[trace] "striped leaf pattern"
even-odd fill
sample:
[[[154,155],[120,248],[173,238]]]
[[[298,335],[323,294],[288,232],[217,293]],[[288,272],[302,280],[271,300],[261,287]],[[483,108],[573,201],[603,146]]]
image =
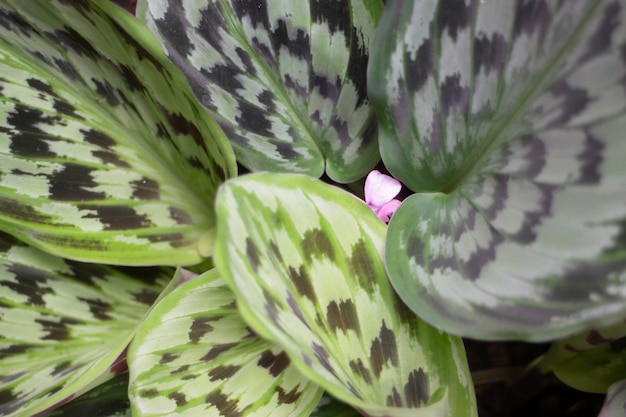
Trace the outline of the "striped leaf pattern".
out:
[[[144,265],[165,263],[186,264],[199,262],[206,253],[199,253],[198,241],[214,227],[213,200],[217,186],[236,172],[233,150],[222,132],[196,100],[179,70],[169,62],[148,30],[127,13],[109,2],[14,0],[0,3],[0,224],[0,228],[52,253],[68,258],[118,264]]]
[[[376,121],[372,114],[366,90],[366,72],[370,44],[382,7],[380,0],[271,0],[263,1],[241,0],[150,0],[139,3],[138,14],[161,41],[173,62],[183,70],[197,97],[218,121],[231,141],[240,163],[253,170],[297,172],[319,177],[325,171],[336,182],[350,182],[364,176],[379,160]]]
[[[303,377],[290,362],[286,354],[271,343],[254,334],[238,314],[233,294],[214,269],[179,287],[157,304],[143,324],[129,348],[130,394],[133,416],[238,416],[308,416],[317,404],[322,392],[317,385]]]
[[[387,235],[386,262],[393,284],[404,301],[421,317],[443,330],[460,335],[486,339],[548,340],[615,323],[626,315],[626,199],[624,131],[626,127],[626,62],[623,52],[626,45],[626,6],[623,1],[596,0],[592,1],[522,0],[507,2],[446,0],[406,1],[390,1],[379,26],[369,70],[369,88],[381,119],[381,156],[391,172],[418,194],[410,196],[393,216]]]
[[[396,296],[386,275],[382,256],[385,226],[363,202],[343,191],[303,175],[260,173],[229,180],[219,189],[217,198],[218,234],[214,261],[236,293],[240,311],[253,330],[283,347],[296,366],[335,397],[371,417],[476,415],[472,385],[461,340],[433,328],[413,315]]]
[[[26,245],[5,234],[0,233],[0,416],[29,416],[66,402],[126,369],[123,354],[137,326],[171,276],[172,270],[156,268],[116,268],[63,260]]]

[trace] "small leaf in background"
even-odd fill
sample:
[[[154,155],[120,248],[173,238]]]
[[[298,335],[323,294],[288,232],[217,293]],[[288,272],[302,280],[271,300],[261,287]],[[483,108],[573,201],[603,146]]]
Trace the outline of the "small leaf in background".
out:
[[[367,86],[380,117],[380,144],[382,158],[390,172],[416,193],[404,200],[390,222],[386,243],[386,262],[393,285],[410,308],[430,323],[453,334],[482,339],[552,340],[593,328],[609,326],[626,316],[626,175],[624,136],[626,129],[626,64],[623,53],[626,43],[626,6],[623,1],[559,1],[537,0],[515,2],[430,0],[416,2],[396,0],[387,4],[372,49]]]
[[[238,1],[197,0],[187,1],[152,0],[139,3],[137,14],[159,38],[171,59],[186,75],[198,99],[208,108],[227,134],[241,163],[251,170],[299,172],[318,177],[325,171],[336,182],[352,182],[364,176],[379,161],[376,120],[373,116],[366,90],[366,72],[370,43],[383,6],[379,0],[358,0],[322,1],[298,0]]]
[[[37,416],[39,417],[131,417],[131,409],[128,394],[128,374],[126,373],[112,379],[82,395],[78,398],[63,406],[50,412],[43,414]]]
[[[199,253],[199,240],[214,227],[213,200],[217,185],[237,172],[232,149],[223,133],[197,101],[179,70],[168,61],[150,32],[128,13],[109,2],[25,1],[4,1],[0,7],[0,113],[0,228],[51,253],[68,258],[115,264],[147,265],[167,263],[173,265],[197,263],[211,253]]]
[[[124,359],[124,351],[133,335],[136,327],[171,277],[174,270],[163,268],[117,268],[63,260],[26,245],[0,232],[0,343],[0,416],[19,416],[32,415],[63,403],[126,370]]]
[[[609,389],[605,403],[598,417],[622,417],[626,416],[626,380],[614,383]]]
[[[612,384],[621,380],[626,376],[626,337],[625,337],[576,354],[569,358],[555,364],[551,369],[558,378],[566,384],[578,390],[587,392],[600,393],[605,393]]]
[[[386,276],[382,255],[386,227],[365,203],[344,191],[303,175],[262,173],[243,176],[226,182],[219,190],[217,198],[218,234],[214,262],[236,293],[240,312],[253,330],[281,346],[301,372],[323,387],[331,395],[371,417],[434,416],[476,416],[476,408],[473,387],[461,340],[443,333],[420,320],[406,308],[395,294]]]
[[[160,301],[143,323],[129,349],[128,356],[130,375],[129,391],[134,417],[173,415],[198,416],[203,415],[271,417],[281,415],[308,416],[323,393],[318,386],[301,375],[290,363],[287,355],[271,343],[260,338],[251,331],[237,312],[234,296],[216,271],[212,270],[182,285]]]
[[[318,404],[309,417],[361,417],[362,415],[353,408],[349,406],[338,401],[330,396],[324,395],[320,400]]]

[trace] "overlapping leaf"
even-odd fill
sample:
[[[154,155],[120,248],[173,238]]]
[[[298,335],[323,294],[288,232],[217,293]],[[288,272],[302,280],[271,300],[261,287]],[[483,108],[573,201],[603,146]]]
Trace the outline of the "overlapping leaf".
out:
[[[287,355],[271,343],[256,336],[238,314],[233,294],[216,272],[212,270],[179,287],[157,305],[142,325],[129,349],[130,394],[134,416],[160,416],[165,415],[202,416],[309,416],[323,392],[317,385],[303,377],[291,364]]]
[[[128,374],[126,373],[114,378],[82,395],[82,396],[59,408],[37,417],[131,417],[131,410],[127,392],[128,386]]]
[[[195,99],[183,76],[167,59],[150,33],[129,15],[109,1],[3,1],[0,8],[0,228],[48,251],[69,258],[119,264],[187,264],[201,261],[197,241],[214,227],[213,200],[217,185],[236,171],[232,149],[221,131]]]
[[[378,162],[377,129],[367,96],[365,82],[370,42],[382,8],[380,0],[296,0],[290,1],[274,0],[262,1],[196,0],[183,2],[174,0],[151,0],[139,4],[138,14],[163,43],[170,57],[185,73],[196,95],[217,119],[231,141],[240,162],[253,170],[300,172],[319,177],[325,171],[336,182],[351,182],[363,176]]]
[[[240,312],[256,332],[282,346],[299,369],[335,397],[354,407],[366,416],[476,416],[472,385],[461,340],[442,333],[414,316],[396,296],[387,278],[382,259],[385,226],[364,203],[347,193],[306,176],[262,173],[245,176],[227,182],[219,189],[217,198],[218,234],[214,260],[220,271],[236,291]]]
[[[598,417],[622,417],[626,416],[626,380],[623,380],[612,385],[609,389],[605,403]]]
[[[18,242],[10,236],[0,233],[0,416],[20,416],[31,415],[69,400],[126,369],[123,353],[133,334],[136,327],[171,276],[171,271],[155,268],[115,268],[74,262],[60,259]]]
[[[387,235],[386,262],[393,284],[405,302],[424,319],[449,332],[478,338],[542,340],[557,338],[590,328],[610,325],[626,315],[626,256],[625,243],[626,197],[624,132],[626,128],[626,64],[623,53],[626,42],[626,7],[622,1],[591,1],[521,0],[514,2],[428,0],[419,2],[396,0],[389,2],[377,33],[369,75],[369,87],[381,119],[381,154],[388,169],[418,194],[409,197],[394,215]]]
[[[626,374],[626,338],[624,338],[575,354],[572,357],[552,366],[552,370],[559,379],[568,385],[582,391],[598,393],[605,393],[611,385],[623,379]]]

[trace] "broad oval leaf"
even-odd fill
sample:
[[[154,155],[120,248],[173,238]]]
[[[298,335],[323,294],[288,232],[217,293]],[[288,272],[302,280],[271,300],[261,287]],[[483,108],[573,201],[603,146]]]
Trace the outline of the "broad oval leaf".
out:
[[[215,264],[236,292],[239,308],[244,318],[255,331],[282,346],[299,369],[333,396],[371,417],[436,416],[476,416],[476,408],[473,388],[461,339],[440,332],[412,314],[396,296],[385,273],[382,255],[386,227],[365,203],[339,189],[302,175],[261,173],[249,175],[227,181],[218,191],[217,202],[218,224]]]
[[[605,403],[598,417],[622,417],[626,416],[626,380],[622,380],[611,385],[608,391]]]
[[[251,331],[237,312],[234,295],[219,276],[216,270],[212,270],[182,285],[160,301],[143,323],[129,348],[128,359],[130,374],[129,392],[134,416],[155,416],[169,415],[192,416],[308,416],[316,405],[323,392],[318,386],[305,378],[292,366],[287,355],[271,343],[260,338]]]
[[[60,405],[101,383],[126,370],[124,352],[138,325],[171,276],[172,270],[159,268],[121,268],[81,263],[57,258],[20,242],[0,232],[0,416],[29,416]]]
[[[366,72],[370,42],[382,9],[381,0],[290,0],[247,1],[195,0],[182,2],[171,0],[151,0],[139,3],[138,14],[162,42],[169,56],[185,73],[198,99],[208,108],[227,134],[241,163],[252,170],[297,172],[319,177],[325,172],[336,182],[351,182],[365,175],[379,160],[376,121],[372,114],[366,90]]]
[[[198,241],[214,227],[213,199],[217,185],[237,172],[233,152],[222,131],[197,102],[180,71],[169,62],[150,32],[125,11],[107,1],[16,1],[4,1],[0,7],[0,111],[0,228],[30,243],[62,257],[114,264],[148,265],[165,263],[175,265],[196,263],[209,254],[198,249]]]
[[[626,7],[622,1],[579,1],[534,0],[514,2],[431,0],[417,2],[396,0],[389,2],[379,26],[369,70],[369,88],[381,117],[380,150],[387,168],[414,191],[393,216],[387,236],[386,262],[393,284],[404,301],[421,317],[446,332],[481,339],[520,339],[536,341],[560,338],[590,328],[608,326],[626,316],[626,197],[624,132],[626,128],[626,64],[623,53],[626,42]]]

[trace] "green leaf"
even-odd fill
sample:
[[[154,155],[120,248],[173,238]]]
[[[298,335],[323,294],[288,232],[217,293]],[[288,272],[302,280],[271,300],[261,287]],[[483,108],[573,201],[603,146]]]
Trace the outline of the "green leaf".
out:
[[[19,416],[32,415],[63,403],[126,370],[123,353],[133,335],[136,327],[170,278],[172,270],[157,268],[119,268],[74,262],[57,258],[20,242],[0,232],[0,416]]]
[[[626,374],[626,338],[622,338],[591,349],[589,349],[576,354],[570,358],[555,365],[552,369],[554,373],[561,381],[570,386],[581,391],[597,393],[605,393],[613,383],[617,382],[623,379]]]
[[[389,170],[417,194],[408,197],[391,219],[386,242],[386,263],[393,285],[409,307],[425,320],[449,333],[481,339],[518,339],[537,341],[559,338],[589,329],[611,325],[626,316],[626,199],[624,131],[626,127],[626,64],[622,55],[626,42],[626,8],[622,1],[568,1],[530,0],[517,3],[443,0],[411,1],[395,0],[388,3],[374,43],[368,85],[381,120],[380,144],[382,157]]]
[[[362,415],[357,411],[351,407],[344,404],[329,396],[325,395],[320,400],[320,401],[309,417],[361,417]]]
[[[38,417],[131,417],[131,410],[127,392],[128,386],[128,373],[116,377],[82,395],[78,398],[63,406],[48,413],[43,414]]]
[[[198,99],[208,108],[227,134],[241,163],[252,170],[304,173],[319,177],[325,171],[336,182],[351,182],[365,175],[379,161],[376,120],[373,116],[366,90],[366,71],[370,44],[382,7],[380,0],[321,0],[263,1],[195,0],[182,3],[178,1],[154,0],[138,3],[138,14],[162,42],[169,56],[185,73]]]
[[[188,415],[235,416],[270,416],[279,415],[308,416],[317,403],[322,393],[319,387],[305,378],[291,365],[288,357],[277,347],[255,335],[237,313],[234,296],[216,271],[212,270],[182,285],[160,301],[144,322],[129,348],[128,357],[130,376],[129,392],[134,416]]]
[[[598,417],[622,417],[626,416],[626,380],[614,383],[609,388],[605,402],[605,403]]]
[[[253,330],[281,346],[299,369],[333,396],[371,417],[386,416],[476,416],[473,388],[461,340],[438,331],[412,314],[395,295],[385,272],[382,255],[386,227],[363,202],[339,189],[302,175],[261,173],[249,175],[227,181],[218,191],[217,201],[218,225],[214,262],[236,293],[240,312]]]
[[[234,154],[222,131],[195,99],[182,73],[169,62],[150,32],[125,11],[107,1],[15,1],[4,1],[0,7],[0,155],[0,228],[40,248],[63,257],[114,264],[148,265],[165,263],[175,265],[196,263],[209,253],[199,253],[199,241],[215,227],[213,200],[217,186],[236,172]]]

